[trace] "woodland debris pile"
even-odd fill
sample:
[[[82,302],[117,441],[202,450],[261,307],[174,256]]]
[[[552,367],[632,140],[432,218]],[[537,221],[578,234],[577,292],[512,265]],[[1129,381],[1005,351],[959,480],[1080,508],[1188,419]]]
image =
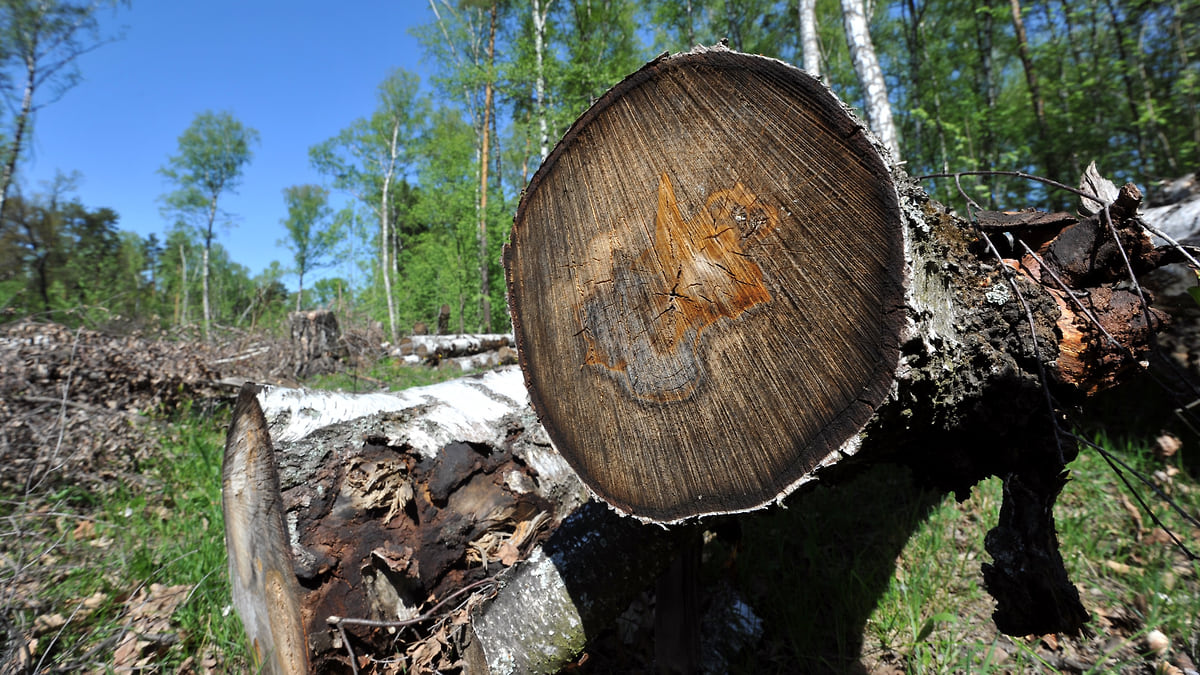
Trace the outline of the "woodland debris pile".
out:
[[[25,321],[0,327],[0,487],[22,491],[52,475],[69,476],[73,483],[106,482],[118,474],[132,478],[144,453],[155,446],[143,437],[148,413],[174,411],[195,401],[231,396],[244,378],[279,382],[288,371],[289,344],[240,333],[210,345],[196,340],[171,340],[166,334],[114,336],[100,331]]]

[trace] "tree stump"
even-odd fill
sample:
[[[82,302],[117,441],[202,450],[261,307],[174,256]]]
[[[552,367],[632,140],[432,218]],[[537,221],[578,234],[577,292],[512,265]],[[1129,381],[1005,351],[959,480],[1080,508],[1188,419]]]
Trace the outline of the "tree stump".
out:
[[[295,372],[296,377],[302,377],[334,371],[344,349],[340,342],[340,330],[335,314],[328,310],[314,310],[305,312],[294,312],[289,314],[290,335],[294,346]]]

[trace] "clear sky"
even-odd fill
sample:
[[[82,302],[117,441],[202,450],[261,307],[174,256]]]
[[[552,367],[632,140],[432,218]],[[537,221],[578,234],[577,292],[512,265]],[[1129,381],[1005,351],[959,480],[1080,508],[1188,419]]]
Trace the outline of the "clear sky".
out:
[[[275,260],[290,264],[289,252],[275,242],[283,237],[283,187],[322,180],[309,166],[307,150],[373,110],[376,87],[394,67],[416,71],[426,83],[431,71],[409,29],[433,19],[427,3],[419,0],[360,0],[349,3],[307,0],[134,0],[131,7],[100,13],[106,36],[124,32],[124,37],[81,57],[77,63],[84,81],[37,114],[32,148],[20,172],[25,191],[36,191],[58,171],[80,171],[83,181],[76,193],[88,208],[110,207],[120,215],[119,227],[144,235],[157,231],[162,239],[168,223],[160,214],[158,198],[172,188],[157,171],[177,150],[177,139],[198,112],[228,110],[262,137],[237,194],[222,197],[221,207],[237,217],[235,227],[218,230],[217,239],[255,275]],[[294,290],[295,276],[284,280]]]

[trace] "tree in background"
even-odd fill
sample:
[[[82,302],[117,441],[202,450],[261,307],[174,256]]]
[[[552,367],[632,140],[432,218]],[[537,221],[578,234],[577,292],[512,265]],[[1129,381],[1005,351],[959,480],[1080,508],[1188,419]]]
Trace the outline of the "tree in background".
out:
[[[318,185],[306,184],[285,188],[283,192],[288,214],[282,221],[287,237],[279,242],[292,252],[295,265],[293,271],[298,275],[299,285],[296,301],[296,311],[300,311],[304,289],[304,278],[307,273],[327,265],[329,256],[337,245],[340,238],[337,228],[331,225],[332,210],[328,203],[328,190]]]
[[[5,205],[13,183],[17,164],[25,147],[34,115],[39,109],[58,100],[81,79],[75,64],[79,57],[99,47],[107,41],[100,37],[96,13],[102,7],[117,4],[109,0],[101,1],[73,2],[66,0],[3,0],[0,4],[0,82],[13,114],[11,130],[5,142],[0,145],[0,223],[5,212]],[[48,97],[39,101],[38,94],[48,88]]]
[[[166,211],[178,215],[199,228],[203,238],[203,251],[201,263],[204,336],[207,341],[212,315],[210,297],[210,259],[218,210],[218,200],[223,194],[235,192],[240,182],[244,168],[252,158],[252,146],[259,142],[258,131],[244,125],[230,113],[207,111],[199,114],[179,138],[178,154],[169,158],[168,164],[159,171],[177,185],[177,189],[164,197]]]
[[[492,308],[491,302],[492,280],[489,246],[489,197],[503,181],[499,169],[492,173],[491,168],[501,155],[496,144],[496,91],[500,74],[496,66],[498,26],[501,21],[501,3],[497,0],[452,3],[447,0],[429,0],[441,41],[427,36],[423,44],[442,63],[449,66],[438,82],[447,93],[461,104],[471,120],[476,134],[476,168],[478,183],[475,192],[477,263],[479,282],[479,332],[491,332]]]
[[[892,161],[899,161],[901,156],[883,71],[879,63],[869,31],[869,22],[863,0],[842,0],[843,22],[852,60],[864,93],[863,101],[868,121],[872,130],[882,143],[891,153]]]
[[[459,333],[466,331],[469,319],[478,324],[476,312],[480,306],[474,295],[478,288],[473,279],[477,280],[475,191],[477,175],[475,171],[475,131],[456,109],[442,107],[434,111],[422,142],[418,166],[421,186],[414,208],[414,219],[425,226],[416,236],[403,261],[406,289],[403,310],[408,319],[432,322],[442,304],[451,305]]]
[[[136,234],[117,229],[118,215],[109,208],[88,208],[71,194],[79,178],[76,174],[64,175],[60,173],[41,192],[30,197],[15,193],[10,198],[8,216],[9,227],[0,233],[0,295],[10,317],[33,315],[66,323],[111,324],[115,321],[139,321],[152,307],[153,292],[147,277],[148,265],[144,240]]]
[[[379,85],[376,110],[367,118],[359,118],[336,136],[310,148],[309,155],[314,168],[332,179],[334,188],[348,192],[372,212],[379,226],[379,271],[386,303],[390,337],[394,342],[398,337],[396,303],[392,288],[396,267],[397,252],[404,248],[399,222],[408,206],[406,176],[415,158],[413,148],[426,120],[429,102],[419,91],[419,77],[407,71],[397,68]]]

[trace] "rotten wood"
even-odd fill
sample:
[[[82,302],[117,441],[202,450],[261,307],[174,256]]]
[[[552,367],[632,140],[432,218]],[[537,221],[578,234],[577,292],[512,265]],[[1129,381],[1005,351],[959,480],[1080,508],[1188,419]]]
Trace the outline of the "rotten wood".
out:
[[[336,316],[331,310],[313,310],[311,311],[290,313],[288,317],[290,334],[295,352],[294,359],[295,363],[294,374],[298,377],[305,377],[317,374],[335,372],[346,350],[340,342],[341,334]]]
[[[575,657],[600,626],[606,626],[671,558],[676,534],[622,518],[588,500],[581,484],[554,450],[529,408],[518,369],[511,367],[479,376],[388,394],[349,395],[264,387],[258,394],[273,441],[259,457],[270,455],[280,474],[277,496],[284,509],[290,558],[270,564],[272,569],[289,572],[300,584],[298,614],[315,672],[336,672],[348,667],[347,640],[355,654],[387,654],[397,637],[385,625],[364,625],[361,620],[398,627],[463,588],[495,578],[495,600],[484,603],[485,592],[474,597],[442,637],[459,645],[453,650],[476,663],[515,661],[562,665]],[[442,652],[416,646],[397,662],[418,670],[423,657],[442,658]],[[232,430],[241,430],[246,409],[239,407]],[[245,441],[231,431],[231,453]],[[230,547],[231,561],[245,559],[244,551]],[[356,621],[330,624],[330,617],[350,617]]]

